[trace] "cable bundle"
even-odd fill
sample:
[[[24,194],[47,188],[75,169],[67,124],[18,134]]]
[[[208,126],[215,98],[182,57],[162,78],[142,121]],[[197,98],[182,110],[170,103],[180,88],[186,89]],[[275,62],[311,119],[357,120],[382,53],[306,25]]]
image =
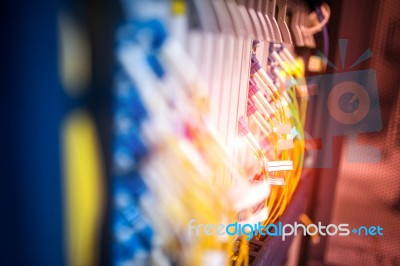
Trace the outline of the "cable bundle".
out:
[[[114,132],[114,164],[113,224],[114,260],[117,265],[147,264],[162,265],[225,265],[234,260],[237,265],[248,264],[248,239],[244,236],[207,234],[190,231],[190,224],[238,224],[274,223],[283,213],[295,190],[300,178],[305,145],[303,129],[304,128],[307,97],[298,98],[302,89],[295,80],[304,77],[304,67],[301,61],[295,59],[285,45],[272,42],[255,41],[257,36],[250,36],[243,33],[235,35],[228,31],[221,33],[204,29],[213,27],[212,19],[201,21],[203,30],[191,29],[185,38],[193,46],[185,47],[176,34],[172,37],[167,25],[186,25],[178,16],[186,11],[186,4],[181,1],[154,1],[124,1],[125,21],[118,29],[116,50],[117,66],[115,89]],[[230,1],[223,6],[221,1],[194,1],[194,6],[203,11],[211,7],[215,9],[219,25],[226,25],[226,11],[240,13],[243,7]],[[202,54],[201,44],[206,47]]]

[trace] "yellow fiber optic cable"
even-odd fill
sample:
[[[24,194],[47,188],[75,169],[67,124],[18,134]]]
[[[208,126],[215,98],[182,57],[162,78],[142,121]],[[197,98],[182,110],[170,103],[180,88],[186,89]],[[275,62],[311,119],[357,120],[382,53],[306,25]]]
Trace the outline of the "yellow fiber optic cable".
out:
[[[97,265],[96,259],[98,252],[98,234],[100,229],[102,198],[102,186],[103,174],[99,148],[96,134],[94,124],[90,116],[85,111],[73,111],[67,118],[63,126],[63,160],[65,192],[66,210],[67,223],[66,224],[68,265],[75,266]]]

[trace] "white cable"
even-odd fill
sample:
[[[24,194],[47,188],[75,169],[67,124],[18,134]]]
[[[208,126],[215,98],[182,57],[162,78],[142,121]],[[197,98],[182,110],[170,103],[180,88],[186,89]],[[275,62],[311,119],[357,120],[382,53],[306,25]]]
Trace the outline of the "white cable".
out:
[[[321,11],[324,17],[322,21],[315,25],[311,27],[307,27],[301,26],[301,28],[303,31],[307,31],[312,34],[322,31],[322,29],[327,23],[330,17],[330,9],[328,5],[328,4],[325,3],[321,5]],[[314,15],[315,17],[315,12],[312,12],[309,16],[311,20]]]

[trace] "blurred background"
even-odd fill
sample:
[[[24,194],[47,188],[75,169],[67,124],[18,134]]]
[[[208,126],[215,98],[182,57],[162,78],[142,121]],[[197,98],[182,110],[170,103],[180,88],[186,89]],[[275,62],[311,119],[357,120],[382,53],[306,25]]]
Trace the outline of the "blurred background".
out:
[[[116,33],[127,13],[140,13],[141,9],[128,11],[120,1],[99,0],[5,1],[2,5],[1,26],[2,30],[1,53],[0,128],[1,222],[1,265],[136,265],[119,263],[113,254],[112,218],[113,172],[113,89],[116,70]],[[374,55],[350,70],[355,71],[368,69],[375,70],[382,124],[382,130],[344,136],[335,136],[328,142],[323,141],[322,145],[333,145],[329,155],[321,153],[318,160],[332,160],[330,167],[311,166],[308,172],[309,178],[301,198],[301,207],[314,223],[348,223],[352,226],[381,225],[384,229],[384,237],[321,237],[317,242],[308,237],[296,237],[286,246],[279,249],[281,259],[274,261],[267,256],[262,260],[254,260],[252,265],[400,265],[400,136],[400,79],[398,72],[400,65],[400,1],[351,0],[303,1],[310,12],[326,1],[332,11],[327,26],[328,39],[320,32],[315,34],[316,47],[299,47],[293,40],[292,51],[307,60],[328,45],[329,49],[325,57],[337,66],[341,65],[341,52],[338,46],[338,39],[348,39],[346,63],[342,70],[326,67],[329,74],[343,72],[369,48]],[[308,109],[306,128],[313,136],[330,137],[329,128],[316,105],[311,104]],[[259,251],[268,253],[268,244]],[[189,16],[190,23],[197,24],[196,19]],[[307,70],[307,75],[312,76],[314,71]]]

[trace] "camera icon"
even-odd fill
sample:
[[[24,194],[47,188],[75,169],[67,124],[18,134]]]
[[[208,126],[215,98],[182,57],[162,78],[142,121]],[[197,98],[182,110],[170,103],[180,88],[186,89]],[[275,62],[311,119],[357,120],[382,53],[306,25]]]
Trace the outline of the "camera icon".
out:
[[[321,153],[316,157],[324,159],[318,161],[316,167],[319,168],[329,168],[332,164],[332,138],[339,136],[348,136],[347,155],[348,162],[376,162],[380,160],[380,152],[376,148],[366,145],[360,145],[356,143],[356,135],[360,133],[376,132],[382,130],[382,125],[377,85],[376,72],[372,69],[354,71],[324,75],[307,77],[306,82],[308,87],[313,89],[314,93],[309,94],[309,99],[310,105],[315,107],[313,114],[322,115],[321,121],[324,123],[324,128],[317,128],[309,139],[321,139],[322,143],[322,148],[318,151],[307,151]]]

